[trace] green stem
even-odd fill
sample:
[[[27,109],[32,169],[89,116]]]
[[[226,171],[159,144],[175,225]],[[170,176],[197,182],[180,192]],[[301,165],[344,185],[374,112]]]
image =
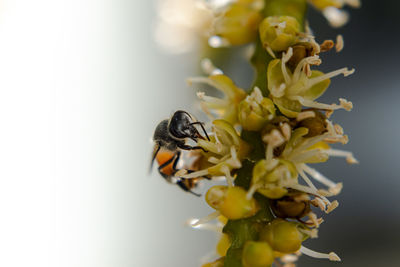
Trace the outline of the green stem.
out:
[[[229,220],[222,231],[229,235],[231,240],[231,245],[227,252],[224,262],[224,267],[242,267],[242,250],[245,243],[250,240],[257,240],[259,231],[261,225],[272,220],[273,216],[271,212],[268,199],[257,192],[254,196],[258,202],[261,208],[259,212],[254,216],[249,218],[236,220]],[[249,188],[252,175],[252,170],[256,162],[264,158],[265,154],[265,147],[261,139],[260,133],[246,131],[242,131],[241,137],[253,147],[253,149],[248,159],[243,162],[242,168],[238,170],[235,185],[247,189]],[[265,17],[270,16],[292,16],[296,18],[302,26],[304,23],[307,4],[305,0],[265,0],[265,7],[262,12]],[[264,96],[268,96],[267,83],[267,67],[272,58],[266,51],[259,40],[257,40],[256,49],[251,61],[255,69],[256,76],[252,88],[256,86],[260,88]]]

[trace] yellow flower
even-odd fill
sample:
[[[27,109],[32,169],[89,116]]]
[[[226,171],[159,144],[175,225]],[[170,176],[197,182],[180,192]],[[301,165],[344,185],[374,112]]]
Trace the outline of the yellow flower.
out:
[[[244,267],[270,267],[274,260],[274,256],[273,251],[270,245],[266,242],[247,241],[244,247],[242,257],[242,263]]]
[[[251,197],[255,191],[256,191],[269,198],[273,199],[277,199],[282,197],[287,194],[286,186],[290,184],[297,184],[297,174],[295,166],[290,162],[285,160],[279,159],[264,160],[257,162],[253,169],[253,173],[251,181],[251,185],[248,193],[248,197]]]
[[[260,240],[268,242],[270,244],[274,251],[285,253],[293,253],[299,250],[304,239],[304,235],[300,232],[298,228],[298,224],[294,222],[290,222],[280,219],[275,219],[265,227],[263,229],[260,234]]]
[[[253,1],[238,1],[240,2],[233,3],[228,6],[227,7],[220,16],[218,16],[214,22],[214,34],[224,39],[227,44],[234,45],[240,45],[252,42],[256,39],[258,26],[262,18],[257,8],[258,6],[253,5]]]
[[[212,207],[217,210],[225,217],[229,219],[234,220],[251,217],[256,214],[259,209],[259,207],[255,199],[246,197],[246,191],[242,188],[237,186],[233,187],[221,186],[212,186],[208,191],[205,197],[208,204]]]
[[[277,59],[273,60],[269,63],[267,73],[268,87],[273,101],[278,107],[283,114],[291,118],[295,118],[301,110],[302,106],[319,109],[334,110],[342,108],[347,110],[351,110],[352,104],[344,99],[340,99],[340,105],[334,104],[331,105],[319,103],[314,100],[323,94],[330,84],[330,78],[343,74],[345,77],[351,74],[355,71],[344,68],[325,74],[319,71],[311,71],[309,74],[305,68],[306,64],[319,64],[320,60],[317,55],[304,58],[298,64],[293,73],[286,65],[293,53],[292,48],[289,48],[287,53],[282,55],[282,59]]]
[[[223,99],[209,96],[206,95],[202,92],[200,92],[196,95],[202,100],[201,105],[206,114],[212,116],[210,110],[212,110],[223,119],[234,125],[238,122],[238,107],[240,102],[247,96],[246,92],[242,89],[236,86],[230,78],[225,75],[221,74],[215,74],[208,77],[199,77],[189,78],[188,81],[190,83],[204,83],[214,87],[225,95]]]
[[[240,137],[231,124],[223,120],[213,120],[212,134],[210,136],[210,141],[199,139],[196,143],[207,151],[205,154],[211,166],[205,169],[181,176],[183,178],[191,178],[202,177],[207,175],[214,176],[225,176],[229,185],[233,187],[233,178],[231,175],[231,170],[240,168],[242,166],[241,162],[246,157],[250,150],[250,146],[244,141]]]
[[[239,105],[239,116],[238,114],[239,121],[244,130],[253,131],[258,131],[262,129],[267,122],[274,118],[275,114],[275,107],[273,103],[269,98],[263,97],[261,92],[259,88],[255,87],[252,93],[243,100],[241,102]]]
[[[267,50],[270,49],[273,51],[285,51],[291,46],[295,44],[298,40],[298,34],[300,31],[300,25],[296,18],[288,16],[271,16],[264,19],[261,23],[259,29],[259,33],[261,41],[263,45]]]

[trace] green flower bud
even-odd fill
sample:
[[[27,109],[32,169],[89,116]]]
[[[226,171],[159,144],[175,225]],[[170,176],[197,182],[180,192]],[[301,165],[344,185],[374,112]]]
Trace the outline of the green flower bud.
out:
[[[229,219],[233,220],[251,217],[256,214],[259,209],[259,205],[254,198],[247,199],[247,193],[242,187],[212,186],[208,191],[205,197],[206,201],[209,205],[215,209],[220,211],[222,215]]]
[[[276,159],[268,161],[266,160],[261,160],[254,166],[253,170],[253,174],[251,182],[251,188],[256,188],[256,191],[271,199],[278,199],[282,197],[288,193],[287,189],[285,188],[285,184],[297,182],[297,177],[298,175],[295,166],[290,162],[285,160],[279,159]]]
[[[275,115],[275,107],[273,103],[269,98],[263,97],[260,90],[256,87],[251,95],[247,96],[239,105],[239,109],[238,118],[240,123],[245,130],[252,131],[257,131],[261,130],[268,121],[272,119]]]
[[[252,5],[241,3],[232,3],[225,12],[220,18],[215,21],[215,34],[225,39],[232,45],[240,45],[244,44],[249,43],[255,40],[257,36],[257,29],[260,22],[262,18],[259,12],[250,6]]]
[[[293,17],[287,16],[271,16],[264,19],[261,23],[259,27],[259,32],[261,41],[265,47],[270,47],[274,51],[284,51],[297,42],[297,35],[300,31],[300,25],[297,20]]]
[[[247,241],[245,245],[243,250],[242,259],[242,263],[244,267],[270,267],[274,260],[274,256],[273,251],[271,247],[268,243],[264,242]]]
[[[270,223],[263,229],[260,234],[260,240],[267,242],[270,244],[274,251],[285,253],[293,253],[299,250],[301,246],[304,237],[302,233],[298,230],[298,226],[295,222],[290,222],[280,219],[275,219]]]

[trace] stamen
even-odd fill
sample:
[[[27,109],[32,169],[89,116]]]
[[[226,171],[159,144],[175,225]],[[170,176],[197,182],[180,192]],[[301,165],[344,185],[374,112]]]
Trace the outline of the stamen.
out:
[[[310,194],[311,194],[320,198],[324,201],[326,205],[330,205],[330,201],[324,196],[319,193],[319,191],[314,189],[307,186],[302,185],[295,183],[285,183],[287,184],[283,184],[283,186],[294,189],[300,191]]]
[[[315,206],[316,207],[320,208],[321,211],[325,211],[326,207],[326,204],[319,198],[314,198],[311,202],[311,204]]]
[[[197,172],[192,172],[192,173],[181,176],[179,177],[187,179],[202,177],[208,175],[209,173],[207,169],[203,169],[205,170],[195,171]]]
[[[322,150],[318,149],[306,150],[305,152],[300,150],[295,149],[292,153],[292,155],[287,159],[289,159],[295,163],[301,163],[306,162],[312,158],[314,160],[319,160],[320,162],[325,161],[330,157]]]
[[[226,166],[222,166],[221,169],[221,171],[225,174],[227,183],[229,187],[233,187],[234,186],[233,177],[231,175],[229,168]]]
[[[295,195],[293,198],[295,202],[307,201],[311,200],[310,199],[309,195],[305,194],[298,194],[300,195]]]
[[[315,213],[311,212],[307,214],[311,221],[313,225],[317,228],[319,228],[320,224],[321,221],[320,221]]]
[[[339,98],[340,104],[345,110],[350,111],[353,107],[353,106],[352,102],[348,101],[347,100],[343,98]]]
[[[283,83],[278,87],[274,86],[272,88],[271,93],[273,96],[278,98],[284,96],[286,87],[286,85],[287,84]]]
[[[219,109],[225,107],[229,105],[229,101],[227,101],[223,99],[210,96],[208,96],[204,94],[201,94],[197,96],[202,100],[205,101],[207,106],[210,108],[215,109]]]
[[[294,83],[298,81],[300,77],[301,71],[307,63],[308,64],[316,65],[321,62],[320,61],[319,56],[315,55],[316,56],[307,57],[301,60],[296,67],[293,76],[293,81]]]
[[[233,167],[236,168],[240,168],[242,166],[240,161],[238,157],[237,158],[237,154],[236,150],[234,146],[232,146],[231,149],[231,158],[227,160],[226,159],[227,164],[228,164]]]
[[[189,225],[193,228],[197,228],[201,225],[209,222],[215,219],[219,216],[220,216],[220,212],[218,211],[216,211],[212,213],[203,218],[199,219],[192,220],[190,224]]]
[[[342,105],[332,104],[331,105],[317,102],[307,99],[302,98],[304,97],[298,96],[289,96],[290,99],[299,101],[303,106],[319,109],[328,110],[332,110],[343,109],[341,108],[348,110],[348,106],[344,107]]]
[[[268,144],[266,150],[266,160],[268,161],[273,159],[273,152],[274,148],[273,146]]]
[[[307,193],[314,195],[316,195],[322,197],[318,192],[318,191],[311,188],[307,186],[302,185],[295,183],[289,183],[284,185],[284,186],[290,188]]]
[[[339,135],[343,135],[344,133],[343,129],[339,124],[335,124],[334,126],[335,132]]]
[[[288,62],[292,56],[293,54],[293,50],[290,46],[287,52],[288,53],[283,53],[281,61],[281,70],[286,84],[290,84],[291,83],[291,79],[287,71],[286,66],[286,62]]]
[[[306,172],[311,175],[314,179],[325,185],[329,187],[329,188],[336,187],[336,183],[335,183],[323,175],[321,173],[305,164],[301,164],[301,168]]]
[[[262,138],[263,142],[268,143],[266,144],[270,145],[274,147],[277,147],[281,145],[285,142],[285,138],[282,135],[279,130],[275,129],[273,129],[270,133],[263,136]]]
[[[273,170],[277,165],[278,167],[279,161],[278,159],[270,159],[272,160],[268,160],[266,163],[266,166],[265,166],[268,171],[269,171]]]
[[[254,193],[260,188],[260,186],[256,184],[253,184],[249,189],[246,195],[246,199],[249,200],[253,197]]]
[[[358,164],[359,162],[353,155],[353,153],[349,151],[347,151],[336,149],[328,149],[323,151],[325,152],[330,156],[342,157],[346,158],[347,163],[352,164]]]
[[[332,78],[341,74],[343,74],[345,77],[351,75],[353,72],[354,74],[354,69],[352,70],[347,69],[349,68],[341,68],[343,69],[336,70],[314,78],[309,79],[307,82],[307,88],[310,88],[316,84],[317,84],[325,80]]]
[[[310,221],[312,220],[308,220],[304,223],[307,224],[305,225],[312,226],[316,227],[314,222]],[[320,225],[324,222],[323,218],[318,218],[316,219],[319,227],[319,225]],[[313,229],[315,229],[314,227]]]
[[[291,135],[291,128],[289,124],[288,123],[284,123],[282,124],[281,122],[280,127],[281,131],[283,135],[287,142],[290,139]]]
[[[271,48],[272,47],[267,46],[266,49],[266,50],[271,56],[271,57],[275,59],[276,57],[276,56]]]
[[[337,183],[335,187],[333,187],[329,188],[329,192],[334,196],[335,195],[341,194],[340,193],[343,188],[343,183]]]
[[[334,201],[329,205],[328,206],[326,210],[326,212],[327,214],[331,212],[339,206],[339,202],[336,200]]]
[[[311,238],[318,238],[318,230],[316,229],[310,229],[298,228],[299,232],[300,232],[310,237]]]
[[[293,154],[296,153],[304,153],[304,149],[305,150],[315,144],[323,140],[327,137],[327,134],[324,134],[310,138],[308,138],[305,140],[299,145],[295,148]]]
[[[208,162],[209,162],[216,165],[217,164],[223,161],[223,158],[227,158],[225,157],[230,155],[227,155],[222,158],[220,159],[217,158],[212,156],[208,158]]]
[[[308,118],[312,118],[315,117],[315,112],[313,111],[304,111],[302,112],[301,112],[297,115],[296,120],[299,122],[303,120]]]
[[[324,259],[328,259],[331,261],[341,261],[341,260],[338,256],[338,255],[333,252],[328,253],[330,254],[321,253],[314,251],[303,246],[301,246],[300,251],[302,253],[311,257],[316,258]]]
[[[343,50],[344,44],[343,36],[339,34],[340,35],[337,35],[335,48],[337,53],[338,52],[339,52]]]
[[[293,54],[293,48],[291,47],[289,47],[286,54],[284,51],[282,57],[282,63],[283,61],[285,65],[288,61],[289,61]]]
[[[254,98],[257,103],[261,103],[262,99],[263,101],[263,96],[261,90],[260,91],[259,87],[255,86],[252,93],[251,92],[251,97]]]
[[[209,116],[210,121],[212,121],[216,119],[215,117],[210,111],[207,106],[205,102],[200,102],[200,106],[202,110],[207,116],[208,118]],[[201,96],[205,94],[202,92],[198,92],[197,95],[200,98],[199,96]]]
[[[324,41],[320,46],[322,52],[326,52],[330,50],[334,47],[334,42],[331,40],[324,40]]]
[[[307,177],[302,168],[302,165],[298,165],[296,166],[300,175],[307,184],[310,187],[316,190],[317,190],[317,189],[308,177]]]

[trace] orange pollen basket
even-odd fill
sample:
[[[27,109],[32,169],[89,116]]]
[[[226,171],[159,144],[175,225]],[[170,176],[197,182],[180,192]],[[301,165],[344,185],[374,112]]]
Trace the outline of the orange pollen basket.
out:
[[[160,151],[157,155],[156,160],[160,166],[164,163],[171,159],[175,155],[173,152],[169,151]],[[174,161],[172,161],[172,162],[161,169],[161,172],[169,176],[173,175],[174,172],[173,167]]]

